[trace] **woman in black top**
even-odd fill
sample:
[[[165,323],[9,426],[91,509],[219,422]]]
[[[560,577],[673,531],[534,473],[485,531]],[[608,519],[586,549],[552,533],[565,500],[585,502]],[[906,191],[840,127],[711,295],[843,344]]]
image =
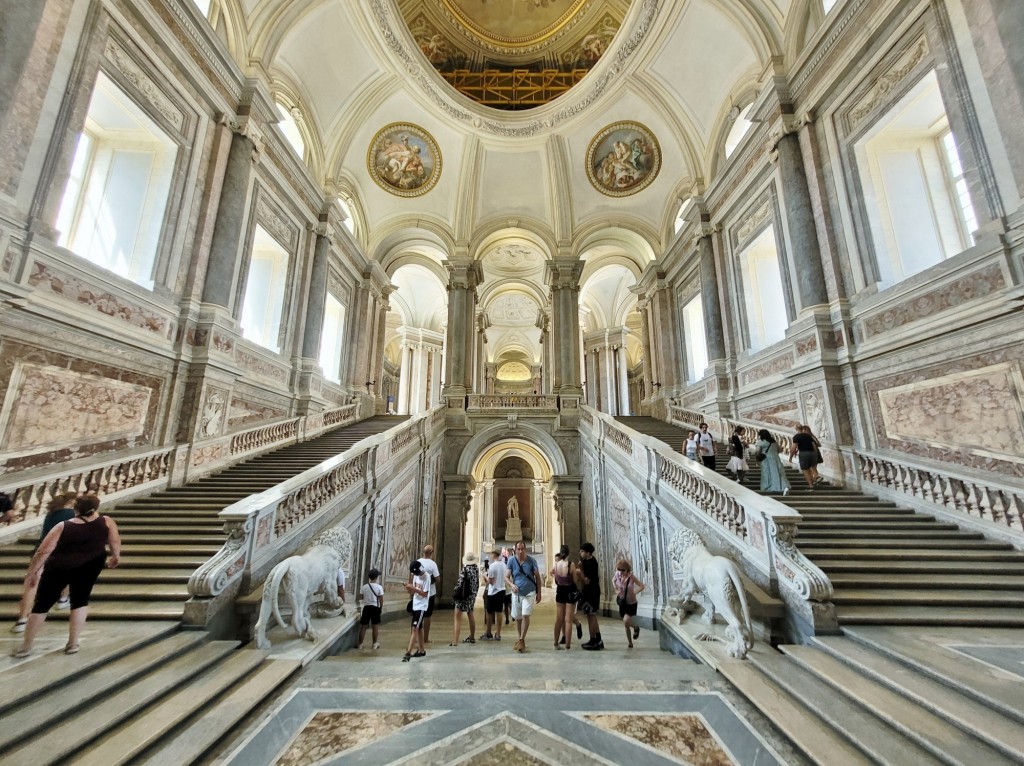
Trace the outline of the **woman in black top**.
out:
[[[77,494],[73,492],[56,495],[50,502],[36,549],[40,547],[48,534],[56,525],[74,518],[74,504],[77,498]],[[24,581],[23,593],[19,611],[19,617],[11,630],[15,633],[23,633],[27,624],[29,614],[35,599],[36,586],[29,584],[32,579],[31,574],[27,574]],[[57,608],[67,608],[66,592],[58,603],[64,605]],[[38,583],[38,577],[33,581]]]
[[[113,520],[98,513],[99,499],[93,495],[79,497],[75,504],[76,518],[57,524],[47,535],[31,560],[26,583],[37,588],[34,605],[26,627],[23,644],[12,653],[19,658],[29,656],[34,639],[46,618],[48,612],[58,600],[64,587],[69,585],[71,606],[68,642],[64,650],[67,655],[77,653],[79,649],[78,639],[87,617],[91,591],[104,565],[107,545],[111,552],[107,566],[114,568],[119,564],[120,539],[117,527]]]
[[[813,490],[814,486],[822,480],[819,475],[816,467],[819,462],[820,450],[820,444],[807,425],[800,425],[792,439],[793,444],[789,457],[798,456],[800,468],[809,488]]]

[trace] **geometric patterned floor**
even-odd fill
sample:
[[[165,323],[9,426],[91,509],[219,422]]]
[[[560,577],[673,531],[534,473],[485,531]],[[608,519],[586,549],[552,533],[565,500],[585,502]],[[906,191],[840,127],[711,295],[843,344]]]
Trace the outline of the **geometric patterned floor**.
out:
[[[566,766],[595,764],[692,764],[696,766],[783,766],[784,762],[719,693],[571,692],[492,691],[484,693],[448,690],[390,691],[298,689],[226,760],[233,766],[289,766],[363,764],[504,764],[548,764]]]

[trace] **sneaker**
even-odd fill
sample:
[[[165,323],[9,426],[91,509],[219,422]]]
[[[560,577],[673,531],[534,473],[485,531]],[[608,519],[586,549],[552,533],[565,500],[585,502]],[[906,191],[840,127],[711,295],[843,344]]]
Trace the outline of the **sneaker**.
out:
[[[604,647],[603,642],[597,642],[592,644],[588,643],[583,645],[582,648],[589,651],[598,650],[602,650]]]
[[[501,641],[501,636],[499,635],[495,635],[493,638],[494,641]]]
[[[783,497],[788,496],[788,495],[790,491],[790,487],[789,489],[788,487],[783,490]]]
[[[56,608],[59,610],[66,610],[70,609],[70,603],[69,598],[62,598],[57,601]]]
[[[489,641],[494,640],[494,638],[492,634],[484,634],[480,637],[479,641]]]
[[[375,650],[375,651],[380,649],[380,642],[374,642],[372,646],[373,650]]]
[[[11,627],[10,632],[17,634],[24,633],[26,628],[27,620],[20,619]]]

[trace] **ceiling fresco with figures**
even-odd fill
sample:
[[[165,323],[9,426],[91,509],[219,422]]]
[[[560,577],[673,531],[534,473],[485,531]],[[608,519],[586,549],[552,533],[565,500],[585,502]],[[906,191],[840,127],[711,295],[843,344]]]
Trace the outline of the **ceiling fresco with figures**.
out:
[[[209,21],[242,71],[262,81],[301,135],[300,153],[311,183],[345,205],[359,247],[389,275],[396,287],[388,326],[444,331],[446,261],[458,256],[480,260],[484,281],[477,289],[489,363],[538,364],[544,355],[537,319],[550,309],[545,264],[554,257],[572,257],[584,262],[580,299],[585,331],[637,326],[631,289],[654,259],[673,243],[682,206],[739,161],[745,163],[767,143],[767,126],[755,123],[729,159],[724,147],[736,120],[775,76],[792,72],[812,39],[828,32],[820,0],[305,0],[211,0]],[[520,107],[489,103],[516,89],[499,79],[488,81],[486,71],[549,72],[562,90],[522,92]],[[469,90],[451,85],[460,70]],[[852,3],[842,0],[833,12],[841,16]]]

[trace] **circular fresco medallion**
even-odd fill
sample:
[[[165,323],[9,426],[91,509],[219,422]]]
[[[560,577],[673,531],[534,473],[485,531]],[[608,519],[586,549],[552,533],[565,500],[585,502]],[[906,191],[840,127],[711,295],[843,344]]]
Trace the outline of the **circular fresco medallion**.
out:
[[[587,150],[586,167],[588,177],[595,188],[606,195],[618,197],[631,195],[638,192],[650,184],[658,174],[661,164],[660,146],[654,136],[646,127],[634,122],[619,122],[607,126],[592,139]]]
[[[410,197],[425,194],[435,185],[440,176],[442,161],[437,144],[427,131],[415,125],[403,123],[392,123],[383,128],[375,135],[368,150],[367,165],[370,175],[382,188],[396,195]]]

